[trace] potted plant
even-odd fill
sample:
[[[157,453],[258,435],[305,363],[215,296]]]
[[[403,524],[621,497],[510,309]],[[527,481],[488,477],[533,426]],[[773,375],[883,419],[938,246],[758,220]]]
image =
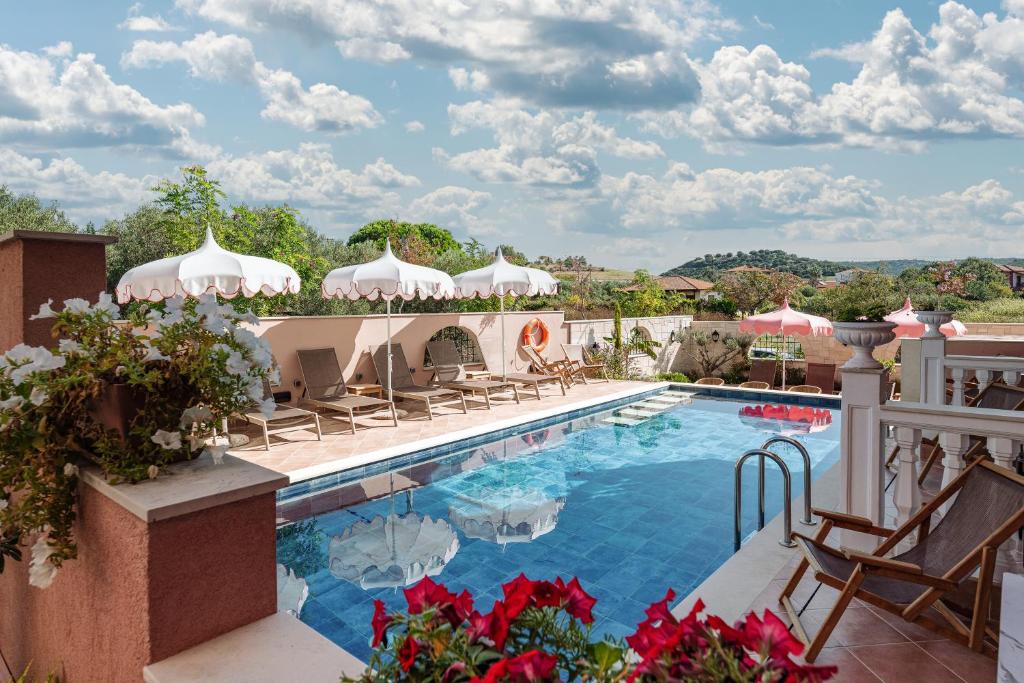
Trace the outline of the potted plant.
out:
[[[895,339],[895,324],[883,319],[891,311],[891,302],[886,298],[880,297],[875,299],[861,300],[847,299],[836,311],[833,326],[833,333],[836,340],[854,349],[854,354],[843,367],[847,369],[881,369],[882,365],[873,357],[874,349]]]
[[[30,584],[42,588],[49,586],[62,563],[77,556],[73,532],[79,468],[84,463],[94,463],[111,482],[137,482],[157,476],[165,465],[206,452],[218,463],[228,446],[212,445],[206,437],[226,417],[260,404],[265,413],[273,410],[272,401],[262,399],[264,382],[275,374],[269,346],[241,324],[255,320],[251,313],[242,316],[209,294],[197,300],[169,299],[162,310],[141,306],[126,323],[117,321],[119,309],[105,293],[94,306],[83,299],[68,299],[59,313],[44,303],[33,319],[53,319],[53,333],[60,340],[57,349],[19,345],[0,356],[0,538],[16,540],[15,544],[0,544],[0,552],[20,560],[20,544],[31,540]]]
[[[522,574],[502,586],[502,596],[486,614],[475,609],[473,597],[466,590],[457,595],[428,577],[405,591],[407,613],[388,613],[382,601],[376,601],[372,622],[374,653],[360,678],[341,677],[346,683],[378,683],[400,681],[477,682],[481,683],[558,681],[631,682],[704,681],[726,683],[813,682],[826,680],[836,673],[836,667],[805,665],[795,659],[804,648],[777,616],[766,610],[762,618],[752,613],[732,626],[716,616],[702,616],[703,605],[699,600],[690,613],[680,620],[669,609],[675,595],[672,590],[646,610],[647,617],[625,641],[590,638],[596,599],[588,595],[577,579],[531,580]]]

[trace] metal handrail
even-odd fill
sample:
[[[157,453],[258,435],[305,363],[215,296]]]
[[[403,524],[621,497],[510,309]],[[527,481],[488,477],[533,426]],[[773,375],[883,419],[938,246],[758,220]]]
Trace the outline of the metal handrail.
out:
[[[804,517],[801,523],[808,526],[812,526],[817,523],[812,517],[812,492],[811,469],[811,462],[809,454],[805,446],[800,442],[790,437],[784,436],[774,436],[762,444],[761,449],[768,450],[771,445],[777,443],[785,443],[792,446],[798,450],[802,457],[804,465],[803,478],[803,499]]]
[[[792,531],[791,508],[791,477],[788,467],[779,455],[763,448],[749,450],[739,457],[735,465],[734,478],[734,550],[739,550],[741,543],[742,493],[742,466],[750,457],[758,456],[759,462],[758,470],[759,474],[758,488],[759,496],[759,506],[758,529],[764,529],[764,467],[765,457],[773,460],[779,467],[783,475],[784,491],[783,521],[784,525],[783,538],[779,540],[779,544],[785,547],[794,547],[795,543],[791,539]]]

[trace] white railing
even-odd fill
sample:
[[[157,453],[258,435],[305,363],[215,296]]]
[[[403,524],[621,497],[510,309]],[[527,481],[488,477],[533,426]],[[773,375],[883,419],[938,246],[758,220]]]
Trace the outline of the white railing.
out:
[[[942,361],[943,368],[948,369],[952,379],[952,397],[949,404],[962,407],[965,403],[965,382],[972,374],[978,383],[978,392],[982,391],[995,381],[1001,380],[1012,387],[1019,382],[1024,368],[1024,358],[1016,357],[1002,357],[946,355]]]
[[[922,403],[890,402],[879,407],[879,420],[884,426],[892,428],[899,449],[896,485],[893,496],[900,523],[917,512],[921,504],[918,482],[919,463],[923,464],[922,459],[922,434],[937,434],[936,439],[943,452],[943,487],[951,481],[968,465],[964,456],[972,446],[972,438],[985,438],[985,447],[997,465],[1011,469],[1024,440],[1024,415],[1016,411],[952,406],[935,406]]]

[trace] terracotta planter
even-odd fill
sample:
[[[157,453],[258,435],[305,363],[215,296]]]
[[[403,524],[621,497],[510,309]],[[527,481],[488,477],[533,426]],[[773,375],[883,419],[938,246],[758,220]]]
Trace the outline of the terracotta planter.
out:
[[[889,322],[838,322],[833,324],[833,335],[836,340],[854,350],[854,355],[842,368],[847,369],[879,369],[883,367],[873,356],[874,349],[895,340],[894,330],[897,324]]]

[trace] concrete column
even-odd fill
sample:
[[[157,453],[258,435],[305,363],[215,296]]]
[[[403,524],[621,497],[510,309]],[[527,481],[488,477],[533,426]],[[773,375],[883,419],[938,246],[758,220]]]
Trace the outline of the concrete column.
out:
[[[883,387],[885,383],[885,369],[864,369],[843,367],[842,372],[842,420],[840,465],[841,477],[841,512],[870,518],[877,525],[884,526],[884,479],[886,455],[883,448],[884,428],[880,421],[879,410],[883,400]],[[841,542],[848,547],[870,550],[878,544],[876,538],[843,529],[841,533]]]

